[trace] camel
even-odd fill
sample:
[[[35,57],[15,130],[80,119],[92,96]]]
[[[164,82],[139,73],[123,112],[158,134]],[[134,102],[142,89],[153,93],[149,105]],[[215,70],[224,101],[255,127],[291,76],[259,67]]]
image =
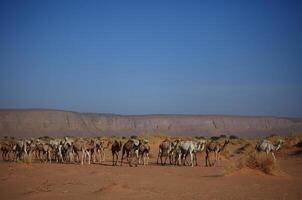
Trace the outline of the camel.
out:
[[[52,158],[53,148],[50,144],[46,143],[44,143],[43,146],[43,154],[47,156],[46,157],[45,161],[47,164],[47,162],[51,163],[52,162]]]
[[[122,147],[122,142],[120,141],[115,140],[112,145],[111,147],[112,157],[113,157],[112,161],[112,165],[115,166],[117,165],[119,153],[121,151]]]
[[[142,141],[140,146],[139,149],[139,160],[138,162],[140,165],[141,161],[142,159],[143,161],[143,165],[148,165],[149,161],[149,155],[150,149],[150,145],[149,145],[147,140],[143,140],[145,141]]]
[[[84,161],[87,162],[87,157],[88,159],[88,164],[91,164],[91,155],[93,151],[95,148],[95,144],[93,140],[88,141],[81,138],[80,138],[72,142],[73,149],[75,153],[78,160],[79,160],[79,154],[81,151],[81,165],[85,164],[84,163]]]
[[[2,152],[2,158],[4,161],[8,161],[10,160],[10,156],[9,156],[12,151],[13,153],[13,148],[15,144],[14,145],[14,141],[5,141],[1,143],[1,147],[0,148]]]
[[[205,140],[201,140],[197,142],[195,141],[182,141],[176,146],[178,147],[180,151],[178,151],[178,164],[181,164],[181,159],[184,159],[184,166],[186,163],[186,158],[189,154],[190,156],[190,163],[193,168],[194,164],[194,160],[197,167],[197,158],[196,154],[201,151],[205,148],[206,141]]]
[[[53,140],[50,140],[49,144],[51,145],[53,149],[53,154],[54,158],[58,164],[58,162],[64,163],[64,156],[65,152],[64,145],[64,141],[58,138],[57,138]]]
[[[95,144],[94,140],[90,139],[92,140],[88,141],[86,140],[84,144],[84,150],[85,154],[84,155],[88,157],[88,164],[91,164],[91,159],[92,155],[95,150],[96,145]],[[92,161],[95,162],[95,161],[96,160]]]
[[[27,141],[23,140],[17,140],[13,148],[14,157],[14,161],[16,162],[23,159],[24,158],[24,154],[27,154],[27,150],[26,145]]]
[[[279,150],[284,142],[284,141],[280,139],[275,145],[273,144],[268,140],[264,140],[266,139],[262,140],[256,144],[255,149],[259,152],[266,152],[267,156],[270,152],[274,160],[274,162],[276,162],[276,158],[274,154],[274,152]]]
[[[106,146],[105,147],[105,142],[106,141],[102,140],[101,141],[95,140],[95,148],[93,152],[93,162],[95,162],[95,157],[97,154],[99,164],[100,164],[105,161],[105,150],[108,149],[111,143],[111,141],[108,141]]]
[[[141,144],[139,140],[134,139],[130,139],[123,145],[122,152],[121,165],[122,167],[124,155],[126,154],[127,158],[128,162],[129,160],[129,165],[132,167],[133,158],[135,158],[135,160],[138,160],[138,151],[139,147]],[[137,162],[135,162],[135,166],[137,166]],[[130,157],[130,161],[129,159]]]
[[[64,147],[68,153],[67,154],[69,157],[69,161],[72,162],[81,162],[81,165],[85,164],[84,163],[84,158],[86,158],[86,155],[87,153],[85,149],[85,143],[84,139],[80,138],[75,139],[75,140],[71,138],[65,137],[64,140]],[[80,160],[80,156],[81,154],[81,158]],[[90,159],[89,157],[89,161],[90,163]]]
[[[219,162],[220,154],[226,147],[229,143],[229,139],[228,136],[225,140],[225,141],[222,145],[220,142],[213,140],[211,140],[208,144],[207,143],[205,148],[206,150],[206,159],[205,157],[206,162],[206,166],[214,166],[217,160]],[[210,153],[213,152],[214,152],[215,156],[215,160],[214,163],[211,163],[210,158]]]
[[[47,163],[47,162],[51,163],[52,161],[52,154],[54,149],[51,144],[47,143],[49,142],[43,141],[38,139],[36,142],[35,148],[36,154],[38,158],[41,162],[43,162]]]
[[[63,158],[65,161],[69,161],[70,163],[74,163],[75,161],[75,154],[73,146],[74,145],[68,142],[64,141],[63,143],[62,141],[62,148]]]
[[[174,148],[178,142],[178,140],[174,142],[169,141],[171,140],[165,139],[164,141],[160,143],[159,147],[159,151],[157,159],[157,164],[159,164],[159,158],[161,162],[161,165],[165,165],[168,158],[169,158],[170,162],[171,165],[172,163],[172,158],[174,153]],[[164,163],[163,161],[163,157],[165,158]]]

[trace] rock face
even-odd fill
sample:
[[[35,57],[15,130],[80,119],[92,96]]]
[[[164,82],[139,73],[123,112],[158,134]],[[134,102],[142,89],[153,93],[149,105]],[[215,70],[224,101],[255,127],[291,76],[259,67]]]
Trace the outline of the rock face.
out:
[[[218,135],[226,133],[249,137],[261,135],[278,134],[285,134],[302,131],[302,120],[298,119],[269,117],[255,117],[233,116],[219,116],[187,115],[139,115],[133,116],[89,113],[81,113],[55,110],[33,109],[28,110],[24,109],[0,109],[0,136],[30,137],[47,136],[62,136],[66,135],[83,136],[120,135],[129,135],[140,134],[145,132],[152,133],[164,133],[174,135],[203,135],[205,136]]]

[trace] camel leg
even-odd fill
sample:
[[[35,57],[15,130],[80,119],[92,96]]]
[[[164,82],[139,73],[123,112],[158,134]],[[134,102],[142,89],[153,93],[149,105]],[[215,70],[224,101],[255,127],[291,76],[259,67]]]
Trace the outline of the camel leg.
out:
[[[149,153],[147,153],[147,165],[149,165]]]
[[[144,159],[144,165],[148,165],[149,160],[149,156],[148,153],[146,153]]]
[[[184,155],[182,155],[183,165],[186,166],[187,158],[188,154]],[[189,164],[189,163],[188,162],[188,164]]]
[[[97,151],[98,155],[98,159],[100,165],[102,162],[101,154],[100,150]]]
[[[193,154],[194,153],[190,152],[191,164],[192,167],[194,167],[194,165],[193,158],[194,160]]]
[[[274,162],[276,162],[276,158],[273,152],[271,152]]]
[[[143,165],[148,165],[148,153],[146,153],[145,155],[144,153]]]
[[[177,157],[177,161],[176,161],[178,166],[182,165],[181,164],[181,154],[178,154]]]
[[[61,152],[60,158],[62,163],[64,163],[64,161],[62,153]]]
[[[72,152],[73,151],[68,151],[68,158],[70,163],[74,163],[74,156]]]
[[[170,153],[169,154],[169,162],[171,166],[173,163],[173,152],[172,152]]]
[[[81,161],[81,165],[85,164],[84,163],[84,159],[85,153],[86,152],[82,151]]]
[[[117,165],[119,154],[117,152],[116,155],[115,165]]]
[[[205,157],[206,163],[206,167],[208,167],[208,162],[209,156],[207,151],[206,154],[206,159]]]
[[[215,152],[215,159],[213,165],[213,167],[216,163],[218,158],[218,154],[219,153]]]
[[[122,153],[121,164],[120,164],[122,167],[123,161],[124,153],[123,155]]]
[[[195,161],[195,166],[198,166],[197,161],[197,154],[195,153],[193,154],[194,158],[193,160]]]
[[[39,151],[39,157],[41,164],[43,161],[43,151]]]
[[[104,148],[101,152],[102,160],[102,162],[105,162],[105,152]]]
[[[159,164],[159,160],[161,153],[160,151],[159,151],[157,159],[157,166]]]
[[[166,166],[166,163],[168,156],[165,156],[164,166],[165,164]]]
[[[220,156],[220,151],[218,154],[217,160],[218,158],[218,163],[220,163],[220,159],[221,161]]]
[[[92,152],[94,153],[90,153],[90,154],[92,158],[92,162],[95,163],[96,163],[96,151]]]
[[[48,151],[48,156],[49,162],[50,164],[52,159],[51,158],[51,153],[52,152]]]
[[[218,165],[220,163],[219,158],[220,160],[220,153],[218,152],[216,152],[215,156],[216,156],[215,160],[215,164],[217,162]]]
[[[139,155],[138,162],[138,164],[141,164],[141,162],[143,155]]]
[[[123,159],[125,152],[125,150],[123,150],[122,154],[121,163],[121,167],[123,163]]]
[[[86,155],[88,156],[88,163],[90,166],[91,162],[91,152],[90,151],[86,151]]]
[[[112,153],[112,165],[115,166],[115,156],[113,152]]]

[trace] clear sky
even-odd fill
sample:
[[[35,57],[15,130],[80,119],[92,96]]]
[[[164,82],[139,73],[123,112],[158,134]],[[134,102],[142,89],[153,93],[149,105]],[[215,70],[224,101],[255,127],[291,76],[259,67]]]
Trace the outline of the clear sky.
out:
[[[208,114],[265,115],[302,117],[302,5],[301,1],[256,0],[222,1],[211,0],[181,1],[141,1],[114,1],[62,1],[0,0],[0,108],[48,108],[88,112],[99,112],[123,114]]]

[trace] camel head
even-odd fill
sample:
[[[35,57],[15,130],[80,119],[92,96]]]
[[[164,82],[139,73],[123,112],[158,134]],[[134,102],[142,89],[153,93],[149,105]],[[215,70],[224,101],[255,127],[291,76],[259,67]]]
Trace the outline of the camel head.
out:
[[[284,140],[280,139],[279,139],[277,144],[276,147],[276,151],[278,151],[280,149],[284,142]]]
[[[203,139],[202,139],[198,141],[200,151],[203,151],[207,143],[207,140]]]

